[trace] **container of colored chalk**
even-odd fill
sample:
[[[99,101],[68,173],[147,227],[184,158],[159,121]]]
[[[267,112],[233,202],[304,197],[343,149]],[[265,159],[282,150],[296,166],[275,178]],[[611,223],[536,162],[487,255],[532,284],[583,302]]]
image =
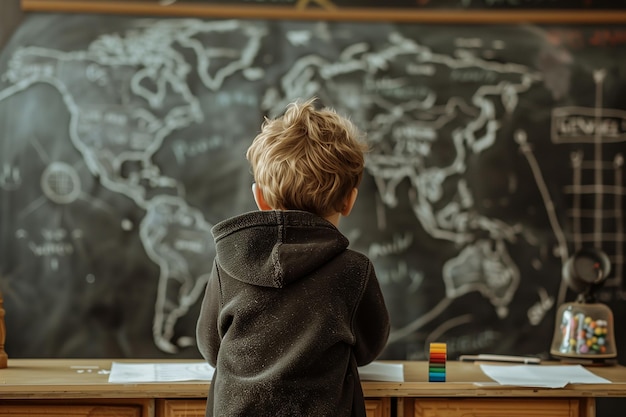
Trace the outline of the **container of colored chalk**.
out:
[[[446,378],[447,345],[444,343],[430,343],[429,354],[429,359],[428,378],[429,382],[445,382]]]
[[[572,290],[578,293],[576,302],[565,303],[560,306],[557,313],[553,339],[550,352],[552,356],[564,361],[600,364],[611,364],[615,362],[617,355],[614,333],[614,320],[612,311],[609,307],[596,301],[595,293],[604,283],[611,271],[611,266],[609,258],[600,248],[582,248],[572,255],[563,266],[562,274],[564,280]]]
[[[560,318],[556,325],[551,348],[551,355],[560,358],[614,358],[617,354],[613,329],[614,318],[611,310],[606,305],[599,303],[582,303],[577,302],[563,304],[558,311],[556,316]]]

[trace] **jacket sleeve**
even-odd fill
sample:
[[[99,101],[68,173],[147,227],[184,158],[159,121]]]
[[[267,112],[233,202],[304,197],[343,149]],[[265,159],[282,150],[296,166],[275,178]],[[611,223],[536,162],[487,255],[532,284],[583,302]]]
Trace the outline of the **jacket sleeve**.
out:
[[[211,366],[216,367],[217,357],[221,342],[221,338],[218,331],[219,327],[218,320],[220,309],[220,301],[221,303],[220,290],[219,275],[216,262],[214,262],[212,271],[207,284],[199,316],[196,327],[196,336],[198,348],[203,357],[206,359]]]
[[[356,338],[354,352],[358,367],[365,365],[376,359],[382,352],[386,345],[390,330],[390,319],[379,283],[374,270],[373,266],[370,261],[369,264],[362,296],[356,308],[355,315],[353,321],[353,330]]]

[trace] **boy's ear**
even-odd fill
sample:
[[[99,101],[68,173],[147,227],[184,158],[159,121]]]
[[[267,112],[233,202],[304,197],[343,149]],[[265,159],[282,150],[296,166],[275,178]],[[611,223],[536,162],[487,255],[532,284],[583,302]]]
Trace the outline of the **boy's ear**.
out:
[[[346,200],[342,209],[341,214],[345,217],[349,215],[356,201],[358,194],[358,190],[357,188],[353,188]]]
[[[266,203],[262,193],[262,191],[260,187],[258,187],[256,183],[252,183],[252,190],[255,201],[259,210],[263,211],[272,210],[272,208]]]

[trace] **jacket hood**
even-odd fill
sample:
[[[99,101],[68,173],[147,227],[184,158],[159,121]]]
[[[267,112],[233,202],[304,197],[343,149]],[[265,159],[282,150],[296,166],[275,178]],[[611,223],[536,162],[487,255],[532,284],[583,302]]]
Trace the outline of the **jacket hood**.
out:
[[[233,278],[246,283],[259,286],[281,288],[311,273],[345,250],[349,243],[346,237],[330,222],[314,214],[302,211],[290,210],[286,211],[255,211],[231,218],[215,225],[211,230],[216,243],[217,261],[223,270]]]

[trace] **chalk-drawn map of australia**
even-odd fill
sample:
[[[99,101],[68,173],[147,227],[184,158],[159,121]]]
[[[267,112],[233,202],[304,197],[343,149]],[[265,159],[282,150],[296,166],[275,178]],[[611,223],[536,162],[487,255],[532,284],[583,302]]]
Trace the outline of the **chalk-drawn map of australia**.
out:
[[[518,340],[506,332],[551,327],[550,311],[563,292],[558,269],[573,247],[567,231],[566,203],[553,200],[572,179],[551,173],[555,164],[567,166],[568,157],[547,166],[542,154],[550,145],[551,111],[570,94],[572,56],[546,41],[543,32],[516,28],[485,36],[475,27],[454,35],[406,26],[311,22],[269,22],[221,20],[35,16],[19,30],[0,59],[0,120],[4,125],[0,142],[0,194],[9,211],[2,211],[2,248],[15,255],[0,262],[6,304],[18,313],[8,319],[9,327],[41,329],[41,338],[54,341],[46,355],[73,356],[79,351],[101,356],[154,354],[194,356],[194,322],[215,251],[209,229],[221,219],[254,208],[249,189],[251,180],[244,153],[265,116],[276,116],[294,99],[313,96],[349,116],[366,132],[371,150],[357,208],[340,226],[356,248],[373,258],[392,314],[393,326],[388,357],[421,358],[428,341],[447,339],[451,353],[492,350]],[[51,21],[87,33],[77,39],[48,35],[28,36],[37,29],[45,33]],[[520,32],[530,40],[526,44],[511,43]],[[620,154],[610,148],[605,152],[618,161]]]

